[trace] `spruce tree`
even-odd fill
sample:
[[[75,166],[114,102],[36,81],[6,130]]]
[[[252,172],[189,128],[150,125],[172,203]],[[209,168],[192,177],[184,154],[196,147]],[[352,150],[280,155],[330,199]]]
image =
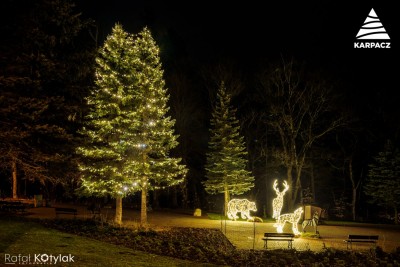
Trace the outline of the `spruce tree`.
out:
[[[246,170],[247,161],[246,156],[247,154],[244,139],[240,134],[240,127],[235,115],[236,111],[230,104],[231,100],[230,95],[226,93],[226,88],[222,82],[217,95],[216,105],[212,114],[210,134],[211,132],[211,137],[209,143],[209,153],[207,153],[206,175],[207,179],[204,183],[205,189],[208,193],[213,194],[224,193],[224,203],[225,215],[227,211],[227,205],[230,199],[230,195],[240,195],[251,189],[254,185],[254,178],[249,171]]]
[[[369,164],[368,177],[365,184],[364,189],[365,194],[371,197],[371,202],[379,205],[383,207],[392,209],[394,211],[395,223],[398,224],[398,209],[400,206],[400,154],[398,150],[394,148],[390,142],[386,146],[385,150],[379,153],[374,159],[373,163]]]
[[[178,144],[173,128],[175,121],[167,116],[168,108],[167,104],[169,96],[165,87],[159,54],[159,49],[147,28],[134,37],[124,31],[120,25],[116,25],[112,33],[107,39],[97,59],[96,80],[97,89],[88,100],[91,107],[87,125],[82,132],[87,138],[87,144],[79,150],[83,157],[81,168],[83,172],[82,181],[83,192],[97,195],[112,194],[117,200],[116,222],[120,223],[122,214],[122,196],[137,191],[141,191],[141,224],[147,224],[147,194],[149,190],[173,186],[182,181],[186,172],[186,167],[180,164],[181,159],[169,157],[169,151]]]
[[[90,109],[86,118],[86,123],[81,132],[86,143],[76,151],[82,156],[80,166],[82,172],[81,181],[81,194],[95,195],[99,196],[110,195],[116,199],[116,207],[115,222],[119,224],[122,219],[122,197],[130,192],[140,190],[129,167],[137,162],[137,155],[136,151],[137,143],[134,137],[138,121],[135,99],[136,95],[135,86],[137,80],[133,63],[135,59],[133,54],[134,48],[133,39],[131,35],[124,31],[121,25],[116,24],[107,38],[96,59],[96,86],[93,93],[87,98]]]
[[[139,160],[130,166],[132,171],[138,179],[138,183],[141,189],[141,224],[147,224],[147,194],[149,190],[173,186],[183,181],[183,179],[187,171],[185,166],[180,163],[181,159],[170,157],[169,152],[178,145],[177,139],[178,135],[174,134],[173,128],[176,121],[167,115],[169,108],[167,104],[169,97],[163,78],[163,71],[159,54],[159,49],[148,28],[144,28],[135,39],[134,43],[135,65],[136,77],[138,81],[135,88],[137,105],[136,111],[139,124],[135,136],[136,141],[137,139]]]
[[[83,103],[93,76],[94,42],[89,41],[88,21],[81,18],[70,1],[58,0],[40,0],[36,1],[16,0],[14,1],[0,1],[0,31],[2,38],[0,45],[0,115],[0,171],[4,174],[0,178],[0,186],[5,185],[6,190],[2,190],[2,194],[8,193],[7,189],[12,187],[12,196],[17,199],[19,193],[17,180],[24,179],[26,197],[34,193],[31,189],[34,182],[41,182],[44,198],[55,197],[56,186],[63,185],[65,189],[77,182],[78,172],[74,153],[77,142],[76,130],[79,126],[79,115],[84,107]],[[11,176],[12,186],[8,186],[9,180],[1,178]]]

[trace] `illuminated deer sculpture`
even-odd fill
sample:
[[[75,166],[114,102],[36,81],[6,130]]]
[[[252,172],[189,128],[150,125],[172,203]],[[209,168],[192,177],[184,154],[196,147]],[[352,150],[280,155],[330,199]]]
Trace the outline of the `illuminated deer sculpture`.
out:
[[[285,180],[283,184],[285,186],[284,190],[280,192],[278,186],[277,188],[278,181],[276,180],[274,181],[274,185],[273,187],[277,195],[278,196],[274,199],[273,200],[273,218],[278,219],[280,215],[283,205],[283,197],[286,192],[289,188],[289,186]]]

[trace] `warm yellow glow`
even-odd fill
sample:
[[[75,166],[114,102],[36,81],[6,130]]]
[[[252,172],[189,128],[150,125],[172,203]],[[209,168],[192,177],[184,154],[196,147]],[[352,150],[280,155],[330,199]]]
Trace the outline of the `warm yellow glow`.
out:
[[[240,212],[241,214],[241,218],[244,219],[250,219],[251,221],[252,217],[250,215],[250,211],[257,211],[256,205],[255,202],[252,202],[246,199],[233,199],[228,202],[228,210],[227,215],[229,219],[234,220],[238,219],[237,213]]]
[[[300,233],[298,229],[298,223],[301,217],[301,215],[303,212],[303,208],[301,207],[294,211],[294,213],[283,214],[278,217],[277,221],[274,225],[277,229],[278,234],[283,232],[283,228],[286,222],[288,222],[292,224],[292,230],[295,235],[299,235]]]
[[[273,215],[272,217],[276,219],[279,217],[283,206],[283,197],[286,192],[289,188],[289,186],[285,180],[283,184],[285,186],[284,190],[280,192],[278,187],[277,186],[278,181],[276,179],[274,182],[273,188],[275,191],[277,195],[278,196],[274,199],[273,200]]]

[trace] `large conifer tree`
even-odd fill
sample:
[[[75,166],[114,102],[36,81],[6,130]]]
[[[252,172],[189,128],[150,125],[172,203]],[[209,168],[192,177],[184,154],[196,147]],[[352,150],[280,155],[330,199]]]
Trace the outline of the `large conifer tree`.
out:
[[[210,129],[211,137],[209,143],[209,152],[207,155],[206,175],[208,179],[204,183],[206,191],[211,194],[224,193],[224,202],[225,214],[227,211],[227,205],[230,199],[230,195],[239,195],[251,189],[254,185],[254,178],[249,171],[246,170],[247,161],[246,156],[247,152],[243,138],[240,134],[240,129],[239,122],[236,118],[235,114],[236,110],[230,105],[231,99],[222,82],[217,95],[217,101],[212,115],[211,124],[212,128]]]
[[[140,190],[135,183],[134,176],[129,168],[137,159],[137,154],[135,150],[137,144],[134,133],[138,124],[135,99],[136,95],[135,86],[137,80],[133,63],[135,59],[133,54],[134,48],[133,39],[131,35],[124,31],[121,25],[116,24],[111,33],[107,38],[96,59],[96,88],[88,98],[88,102],[90,109],[85,127],[81,131],[84,136],[86,143],[77,150],[82,156],[80,167],[82,174],[82,192],[91,195],[110,195],[116,199],[116,206],[115,223],[121,223],[122,217],[122,197],[130,191]]]
[[[173,129],[174,120],[167,116],[168,109],[167,105],[168,97],[163,76],[159,54],[159,49],[151,35],[150,31],[146,28],[134,38],[123,30],[120,25],[116,25],[112,33],[107,39],[97,59],[96,80],[97,88],[93,94],[88,100],[92,108],[88,118],[88,124],[82,132],[87,136],[88,144],[79,150],[85,158],[81,167],[83,171],[82,183],[84,191],[93,194],[112,194],[117,200],[116,222],[120,223],[122,214],[122,197],[126,194],[137,191],[141,191],[142,198],[141,209],[141,224],[147,224],[147,195],[148,191],[157,187],[161,188],[174,185],[181,182],[186,172],[185,166],[179,164],[181,159],[169,157],[169,151],[178,145]]]
[[[141,188],[141,224],[147,224],[147,192],[152,189],[173,186],[182,182],[187,170],[185,166],[180,164],[181,158],[173,158],[169,156],[169,151],[178,145],[177,139],[178,135],[174,134],[173,127],[176,121],[167,116],[169,108],[167,104],[169,98],[163,77],[163,72],[160,60],[159,49],[149,30],[145,27],[135,40],[135,52],[136,58],[135,65],[138,82],[136,86],[137,99],[137,112],[139,124],[135,135],[138,146],[139,160],[130,167],[137,178]]]
[[[0,185],[7,185],[0,191],[4,194],[8,193],[8,180],[2,181],[2,177],[12,177],[12,197],[17,198],[21,188],[17,183],[23,179],[32,183],[25,182],[26,197],[36,193],[37,188],[32,186],[33,181],[39,181],[43,186],[41,192],[46,197],[56,197],[55,193],[56,185],[72,186],[77,181],[78,173],[74,152],[77,142],[75,134],[79,124],[79,115],[84,107],[82,103],[87,93],[93,75],[92,66],[94,55],[94,42],[87,39],[89,22],[81,18],[70,1],[58,0],[40,0],[36,1],[17,0],[13,1],[1,1],[0,6],[0,31],[2,38],[0,45],[0,112],[0,169],[3,174],[0,178]]]

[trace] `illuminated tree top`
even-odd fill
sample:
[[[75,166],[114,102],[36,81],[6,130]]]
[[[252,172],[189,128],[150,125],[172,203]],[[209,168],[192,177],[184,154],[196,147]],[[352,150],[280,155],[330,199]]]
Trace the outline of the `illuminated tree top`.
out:
[[[97,87],[88,99],[91,108],[87,119],[87,123],[82,132],[87,138],[87,145],[78,150],[84,159],[80,167],[83,172],[83,187],[91,193],[104,194],[110,193],[119,195],[146,188],[169,186],[179,183],[186,172],[185,167],[179,164],[180,159],[169,157],[169,150],[178,144],[173,129],[175,121],[166,115],[168,111],[167,101],[169,97],[165,88],[159,54],[159,49],[147,28],[135,36],[124,31],[121,25],[116,24],[97,57],[96,80]]]

